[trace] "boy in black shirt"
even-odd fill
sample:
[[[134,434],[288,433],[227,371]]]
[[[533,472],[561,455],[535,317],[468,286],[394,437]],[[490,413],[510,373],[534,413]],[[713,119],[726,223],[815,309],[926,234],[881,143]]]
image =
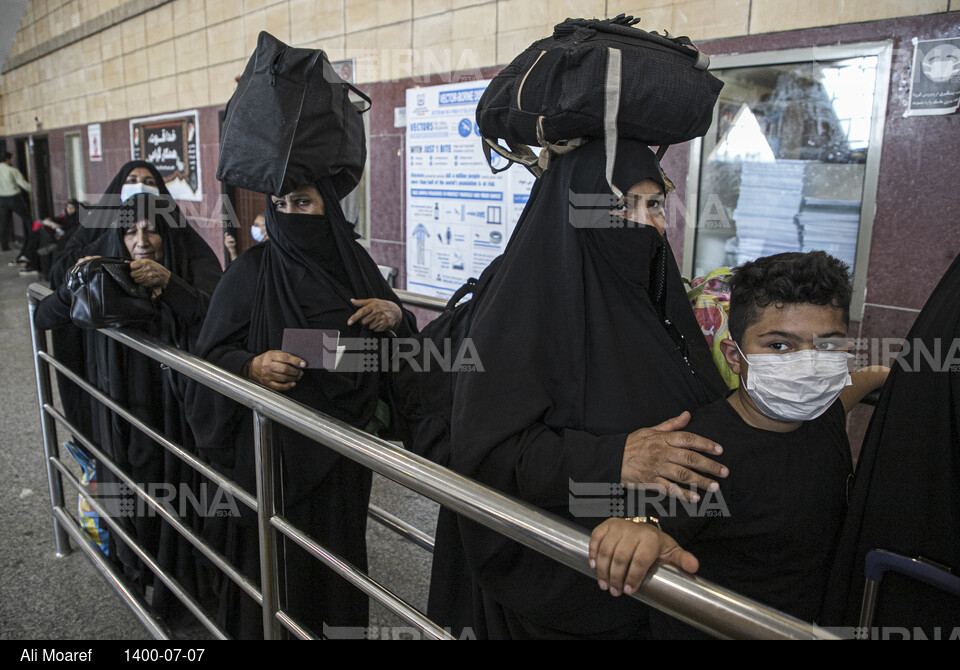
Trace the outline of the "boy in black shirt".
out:
[[[883,383],[888,368],[869,368],[852,376],[847,373],[849,308],[852,290],[846,265],[822,252],[777,254],[748,263],[737,270],[731,283],[730,332],[734,339],[720,343],[727,363],[742,383],[725,398],[694,412],[686,430],[723,444],[724,452],[718,460],[730,469],[715,498],[705,494],[701,509],[670,505],[672,515],[663,516],[664,504],[658,504],[662,529],[699,560],[699,576],[809,622],[819,611],[846,505],[846,483],[853,469],[844,416],[868,392]],[[591,558],[598,558],[598,578],[631,594],[640,583],[627,573],[637,525],[623,519],[610,519],[595,530],[591,539]],[[660,612],[650,613],[653,637],[693,637],[701,634]],[[657,516],[650,506],[641,513]]]

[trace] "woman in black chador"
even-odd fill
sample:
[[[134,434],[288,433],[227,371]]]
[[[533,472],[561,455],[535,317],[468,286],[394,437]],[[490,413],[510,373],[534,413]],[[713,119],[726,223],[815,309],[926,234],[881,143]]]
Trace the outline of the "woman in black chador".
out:
[[[409,335],[416,328],[413,316],[402,310],[398,300],[344,218],[334,182],[325,180],[302,186],[281,198],[267,198],[266,225],[269,240],[247,251],[231,264],[214,296],[197,353],[218,366],[251,379],[304,404],[376,435],[388,420],[379,372],[315,369],[314,363],[280,351],[286,328],[336,330],[343,339]],[[283,516],[354,565],[366,570],[365,522],[371,482],[370,472],[347,458],[288,429],[276,427],[281,462],[278,475],[279,507]],[[330,626],[367,627],[368,598],[291,542],[281,543],[281,606],[319,636]],[[197,384],[188,394],[189,417],[202,453],[222,472],[251,492],[255,492],[253,429],[250,411]],[[244,508],[239,518],[228,518],[217,528],[225,555],[253,580],[259,582],[259,557],[256,516]],[[241,639],[262,637],[262,609],[229,580],[221,594],[220,618],[228,633]]]
[[[87,255],[130,259],[133,280],[152,290],[158,317],[141,327],[144,332],[182,350],[190,350],[200,330],[209,299],[219,277],[219,261],[208,247],[205,254],[188,255],[187,222],[171,198],[139,193],[114,212],[117,221],[86,249]],[[85,331],[86,379],[149,425],[189,451],[194,443],[183,411],[180,379],[160,364],[95,331]],[[199,532],[201,515],[184,496],[198,498],[197,481],[192,469],[102,405],[95,403],[92,431],[94,442],[137,483],[166,499],[184,524]],[[192,546],[131,493],[122,495],[116,490],[110,500],[120,506],[111,522],[119,524],[195,597],[204,596]],[[160,614],[174,622],[185,611],[151,571],[113,533],[109,550],[112,559],[121,566],[128,579],[142,590],[153,583],[153,603]],[[39,305],[36,314],[36,326],[46,329],[70,323],[70,293],[65,284]],[[102,464],[98,469],[98,484],[116,485],[119,480]]]
[[[612,181],[624,194],[618,201],[604,176],[604,142],[596,140],[555,159],[539,180],[497,272],[477,305],[469,334],[484,371],[458,374],[453,410],[451,460],[453,469],[592,530],[607,516],[625,516],[631,509],[617,509],[616,486],[623,482],[674,486],[673,481],[707,486],[705,478],[685,479],[678,462],[715,477],[720,467],[693,451],[670,449],[663,440],[686,423],[681,414],[720,398],[725,389],[685,295],[671,248],[666,240],[663,207],[668,184],[652,151],[636,141],[619,140]],[[462,518],[460,524],[468,560],[479,587],[478,637],[634,637],[642,635],[646,615],[640,603],[630,598],[613,598],[589,578]],[[579,509],[571,502],[579,484],[593,509]],[[680,455],[692,455],[697,463],[688,463]]]

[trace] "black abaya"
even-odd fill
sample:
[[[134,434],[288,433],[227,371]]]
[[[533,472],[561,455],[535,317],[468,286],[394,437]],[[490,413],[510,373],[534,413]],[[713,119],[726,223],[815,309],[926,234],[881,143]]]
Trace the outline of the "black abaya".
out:
[[[186,423],[179,380],[171,371],[163,371],[159,363],[127,348],[97,331],[85,330],[86,378],[142,421],[188,451],[193,451],[192,435]],[[172,208],[172,214],[151,217],[162,239],[163,256],[159,262],[171,272],[169,283],[155,302],[159,317],[141,327],[144,332],[185,351],[190,349],[198,336],[220,263],[208,247],[206,255],[188,259],[183,236],[188,225],[179,210]],[[176,494],[170,503],[185,525],[199,531],[200,513],[185,501],[186,494],[199,500],[196,474],[179,459],[99,403],[94,403],[92,432],[94,441],[132,479],[160,497],[168,496],[172,486]],[[202,598],[203,588],[192,546],[145,504],[136,502],[133,515],[121,511],[114,520],[153,556],[161,567],[173,574],[189,594]],[[180,604],[127,546],[113,541],[110,548],[111,557],[140,590],[154,583],[153,605],[162,616],[175,622],[184,611]],[[36,314],[37,327],[49,328],[69,322],[70,293],[65,285],[41,303]],[[129,258],[124,241],[124,228],[115,225],[87,249],[91,255]],[[137,221],[160,204],[160,211],[171,211],[171,200],[139,194],[124,207],[136,213]],[[115,486],[120,482],[105,466],[98,470],[98,483]],[[189,494],[180,485],[190,487]]]
[[[576,517],[569,510],[570,483],[620,483],[625,438],[631,431],[654,425],[720,397],[724,388],[684,293],[670,246],[654,227],[636,225],[607,215],[613,203],[604,175],[604,146],[597,140],[556,159],[541,178],[537,197],[530,200],[500,267],[476,309],[470,333],[484,372],[458,374],[452,427],[451,464],[455,470],[591,529],[603,519]],[[637,600],[611,597],[588,578],[462,518],[460,525],[469,563],[479,583],[485,620],[476,622],[481,632],[494,637],[615,637],[641,634],[646,612]],[[613,181],[624,191],[647,178],[664,184],[651,150],[635,142],[620,140]],[[590,199],[600,205],[591,212],[581,208]]]
[[[199,344],[199,355],[237,375],[256,355],[281,348],[284,328],[334,329],[344,338],[371,337],[371,333],[358,323],[348,327],[345,322],[356,310],[349,298],[377,298],[400,303],[365,250],[356,243],[354,233],[344,219],[331,184],[321,181],[317,186],[325,202],[326,216],[277,214],[269,201],[266,214],[268,240],[244,253],[232,263],[214,297]],[[281,459],[279,488],[281,513],[324,545],[361,569],[366,570],[365,526],[371,476],[367,469],[289,429],[278,427],[276,435]],[[368,598],[288,541],[282,563],[286,587],[281,589],[282,606],[319,636],[326,626],[366,627],[368,623]],[[256,489],[251,411],[199,385],[188,391],[188,412],[201,452],[221,471],[252,493]],[[370,426],[384,390],[381,376],[374,372],[348,373],[308,369],[295,387],[284,395],[362,429]],[[252,580],[259,582],[259,558],[255,517],[244,510],[240,518],[226,519],[226,527],[212,531],[226,538],[225,555]],[[261,608],[229,581],[221,596],[221,622],[234,637],[253,638],[262,636]],[[398,334],[411,333],[416,321],[406,312]]]
[[[841,537],[822,618],[826,626],[857,626],[864,584],[864,561],[867,551],[880,548],[910,557],[922,557],[951,569],[954,575],[960,574],[960,306],[960,257],[956,258],[934,290],[906,338],[906,345],[887,379],[869,425],[858,462],[847,517]],[[939,625],[945,640],[960,622],[960,599],[889,572],[882,582],[875,626],[893,626],[912,631],[914,626],[923,627],[929,637]],[[922,352],[941,352],[932,363]]]

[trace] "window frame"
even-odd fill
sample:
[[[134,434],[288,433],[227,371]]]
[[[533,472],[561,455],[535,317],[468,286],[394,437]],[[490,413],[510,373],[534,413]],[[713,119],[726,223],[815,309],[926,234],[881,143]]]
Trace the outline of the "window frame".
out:
[[[877,56],[877,64],[870,134],[864,176],[853,280],[853,293],[850,316],[852,321],[862,321],[866,297],[866,283],[876,204],[885,120],[888,102],[893,51],[893,40],[736,54],[711,56],[709,70],[725,70],[754,67],[814,63],[868,56]],[[685,204],[688,220],[684,237],[682,270],[685,277],[692,277],[697,234],[699,227],[699,193],[702,162],[702,137],[690,141]],[[717,122],[718,106],[713,109],[713,119],[709,132],[714,131]]]

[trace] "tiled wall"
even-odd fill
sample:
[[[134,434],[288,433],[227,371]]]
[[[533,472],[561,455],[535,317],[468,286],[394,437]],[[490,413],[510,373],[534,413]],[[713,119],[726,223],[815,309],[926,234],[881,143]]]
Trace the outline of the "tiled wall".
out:
[[[704,40],[948,11],[960,8],[960,0],[812,0],[802,3],[791,0],[189,0],[29,0],[0,85],[0,133],[17,134],[35,130],[35,117],[48,129],[225,103],[262,29],[293,45],[324,48],[332,60],[355,58],[357,82],[370,83],[505,64],[526,45],[548,33],[554,24],[569,16],[614,16],[622,12],[642,17],[641,27]]]

